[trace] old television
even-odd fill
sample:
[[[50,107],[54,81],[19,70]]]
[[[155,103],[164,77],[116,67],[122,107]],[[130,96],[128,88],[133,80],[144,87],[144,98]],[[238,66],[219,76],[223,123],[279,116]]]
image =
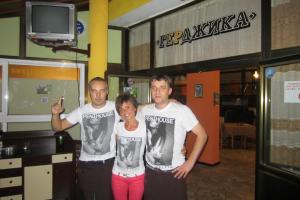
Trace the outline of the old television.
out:
[[[31,40],[36,42],[47,43],[67,45],[76,43],[77,38],[76,29],[76,8],[74,4],[61,3],[55,2],[50,2],[28,1],[25,3],[26,9],[26,36]]]

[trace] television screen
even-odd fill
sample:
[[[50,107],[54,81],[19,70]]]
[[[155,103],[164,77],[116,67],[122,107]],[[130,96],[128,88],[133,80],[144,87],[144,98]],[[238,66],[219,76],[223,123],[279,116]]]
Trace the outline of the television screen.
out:
[[[52,2],[37,2],[27,1],[26,4],[26,33],[28,38],[38,40],[38,39],[46,41],[65,41],[67,42],[76,40],[76,16],[75,7],[73,4],[69,4]]]
[[[59,33],[68,34],[69,32],[69,9],[65,7],[57,7],[51,6],[49,7],[37,5],[36,6],[32,6],[32,31],[38,33]]]

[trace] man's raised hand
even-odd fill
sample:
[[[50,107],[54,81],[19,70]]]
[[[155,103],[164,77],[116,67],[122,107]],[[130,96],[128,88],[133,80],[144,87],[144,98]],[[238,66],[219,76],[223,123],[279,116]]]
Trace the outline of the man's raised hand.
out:
[[[63,103],[64,97],[60,97],[58,101],[53,104],[51,108],[52,115],[58,115],[64,111]]]

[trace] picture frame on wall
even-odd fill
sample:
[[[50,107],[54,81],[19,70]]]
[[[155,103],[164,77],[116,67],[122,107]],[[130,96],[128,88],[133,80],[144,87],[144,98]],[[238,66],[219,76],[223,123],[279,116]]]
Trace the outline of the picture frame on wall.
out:
[[[194,87],[195,92],[194,96],[198,98],[199,97],[203,97],[203,85],[201,84],[195,84],[195,89]]]

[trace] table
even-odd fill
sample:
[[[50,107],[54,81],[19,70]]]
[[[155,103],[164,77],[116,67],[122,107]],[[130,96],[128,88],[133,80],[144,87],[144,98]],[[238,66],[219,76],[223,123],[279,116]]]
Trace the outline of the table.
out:
[[[223,126],[223,136],[226,137],[228,137],[227,136],[231,138],[231,146],[233,149],[234,145],[234,137],[236,136],[240,136],[243,142],[244,146],[245,149],[247,145],[247,138],[255,138],[256,134],[256,128],[254,125],[245,123],[224,123]]]

